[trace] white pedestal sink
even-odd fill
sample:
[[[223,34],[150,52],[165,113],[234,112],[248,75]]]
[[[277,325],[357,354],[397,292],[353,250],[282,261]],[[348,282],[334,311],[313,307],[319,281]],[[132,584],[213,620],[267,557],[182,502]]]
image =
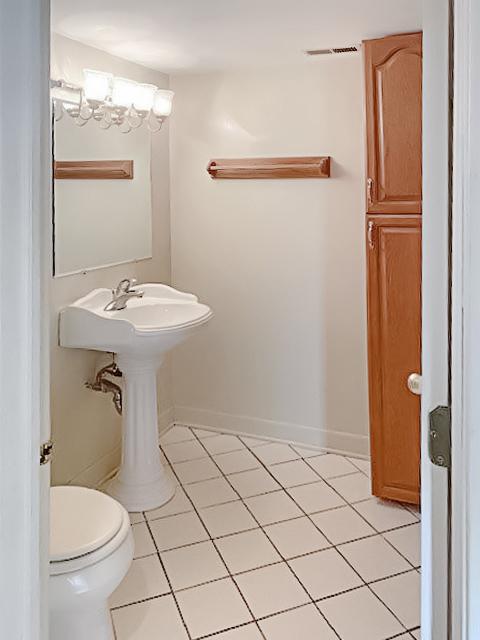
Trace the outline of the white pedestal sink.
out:
[[[105,489],[129,511],[143,511],[153,509],[163,505],[174,495],[175,487],[161,462],[158,439],[157,398],[156,373],[162,363],[164,354],[189,336],[213,316],[209,307],[199,303],[197,297],[160,284],[136,285],[136,289],[144,292],[143,298],[130,298],[125,309],[114,311],[104,311],[105,307],[112,297],[110,289],[97,289],[60,311],[60,346],[96,350],[117,353],[119,366],[123,373],[124,380],[123,401],[123,442],[121,469]]]

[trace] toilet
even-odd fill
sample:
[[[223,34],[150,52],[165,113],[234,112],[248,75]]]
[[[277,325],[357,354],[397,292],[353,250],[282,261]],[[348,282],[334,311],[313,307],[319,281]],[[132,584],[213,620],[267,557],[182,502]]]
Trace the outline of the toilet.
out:
[[[133,559],[134,545],[128,513],[116,500],[96,490],[74,486],[51,487],[50,562],[49,593],[50,627],[50,640],[115,640],[108,604],[108,599],[126,575]]]

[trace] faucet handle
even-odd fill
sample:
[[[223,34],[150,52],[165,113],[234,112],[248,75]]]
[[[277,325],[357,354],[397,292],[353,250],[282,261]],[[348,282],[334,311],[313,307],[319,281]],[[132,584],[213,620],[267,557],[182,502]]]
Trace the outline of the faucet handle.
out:
[[[120,281],[116,288],[115,293],[118,296],[130,292],[134,292],[133,288],[137,283],[137,279],[135,278],[130,279],[126,278]]]

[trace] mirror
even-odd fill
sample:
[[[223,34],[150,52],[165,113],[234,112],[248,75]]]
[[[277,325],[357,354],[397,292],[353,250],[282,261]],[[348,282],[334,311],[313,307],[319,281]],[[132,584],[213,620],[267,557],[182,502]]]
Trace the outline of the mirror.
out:
[[[54,276],[67,275],[114,265],[150,258],[152,253],[151,170],[151,134],[145,126],[124,134],[116,127],[102,129],[95,121],[89,121],[82,127],[77,126],[72,118],[64,115],[54,126],[54,269]]]

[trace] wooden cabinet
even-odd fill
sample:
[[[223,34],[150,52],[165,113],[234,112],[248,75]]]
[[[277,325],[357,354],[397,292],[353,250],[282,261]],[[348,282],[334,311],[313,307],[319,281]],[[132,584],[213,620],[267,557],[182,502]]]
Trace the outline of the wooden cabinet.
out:
[[[407,381],[410,374],[421,373],[421,265],[422,105],[422,34],[415,32],[364,42],[367,133],[366,218],[370,432],[372,467],[372,491],[377,497],[418,504],[420,495],[420,399],[408,390]]]
[[[364,42],[367,132],[367,165],[366,188],[367,211],[371,213],[392,214],[421,214],[422,154],[422,33],[398,35]]]
[[[412,503],[419,503],[420,467],[420,399],[408,390],[407,381],[409,374],[421,371],[421,216],[367,216],[368,293],[370,437],[371,441],[373,493],[380,497]]]

